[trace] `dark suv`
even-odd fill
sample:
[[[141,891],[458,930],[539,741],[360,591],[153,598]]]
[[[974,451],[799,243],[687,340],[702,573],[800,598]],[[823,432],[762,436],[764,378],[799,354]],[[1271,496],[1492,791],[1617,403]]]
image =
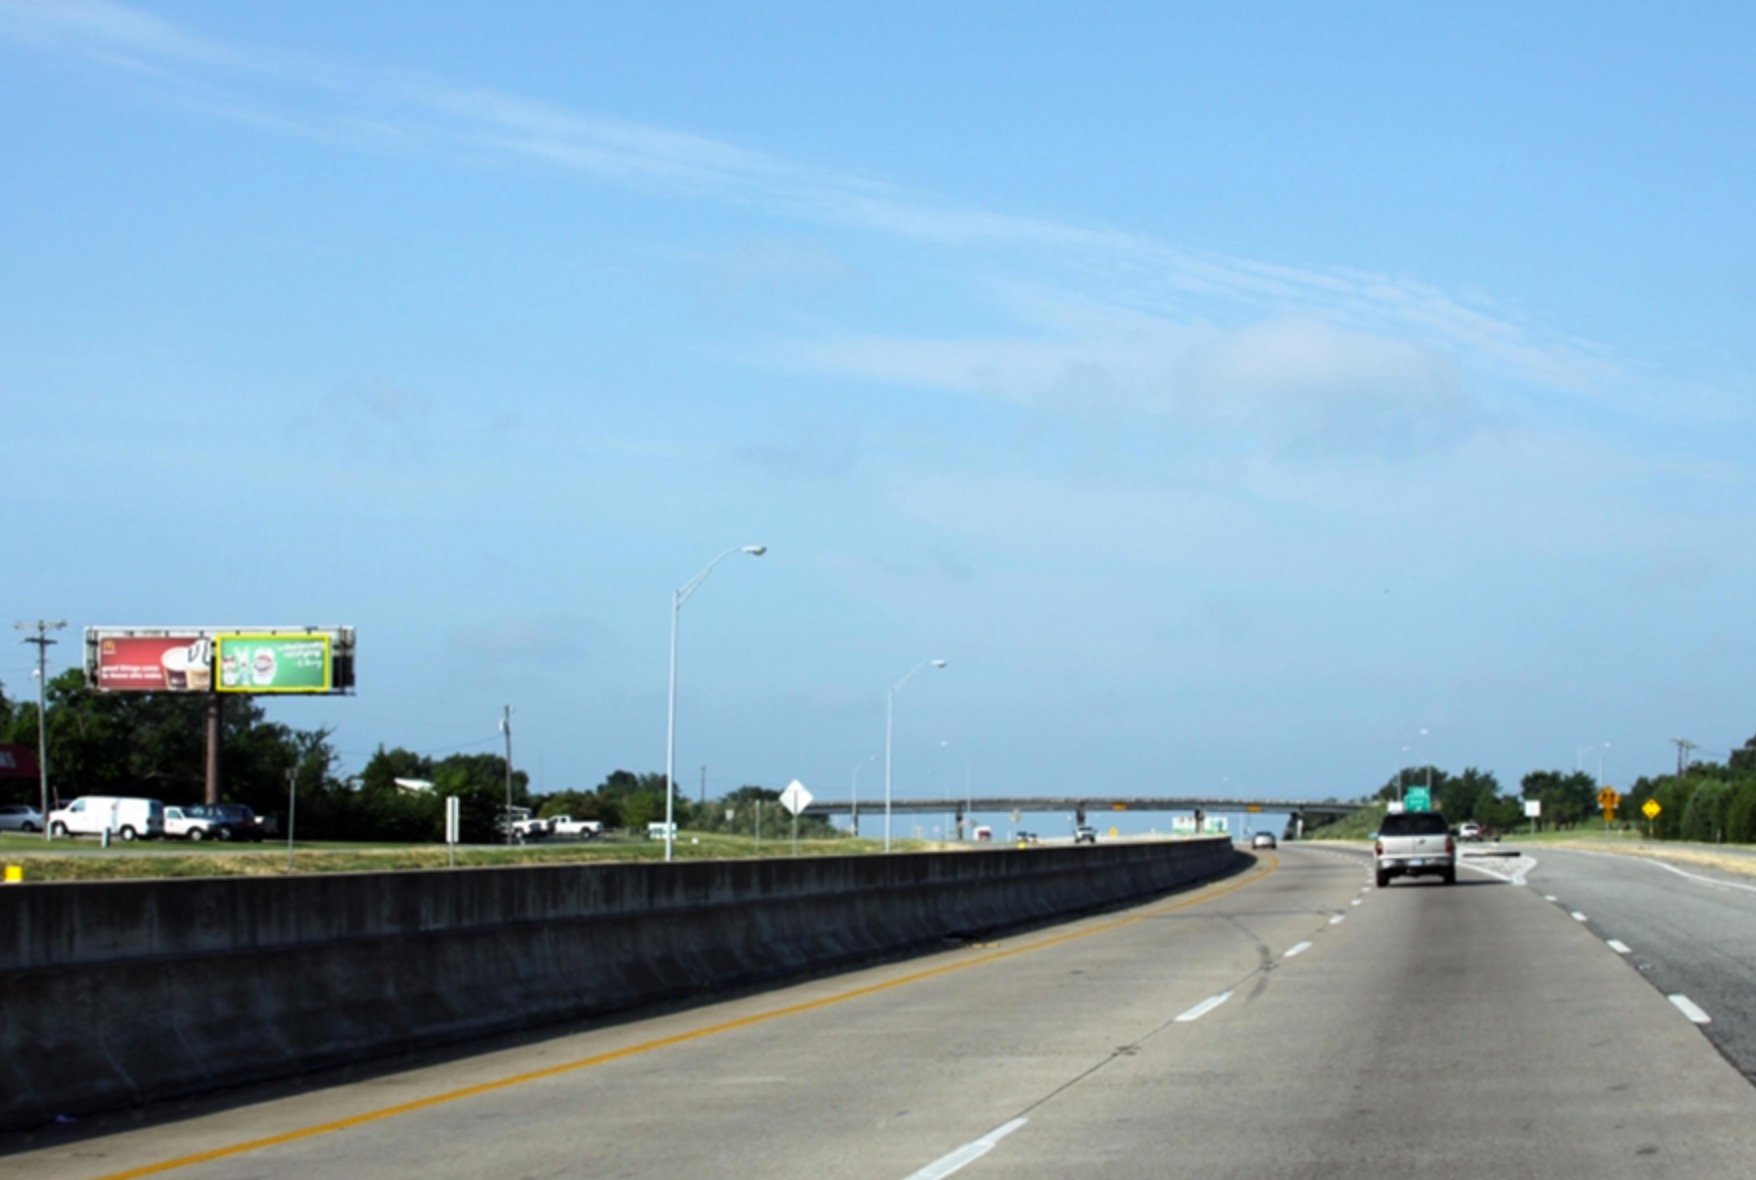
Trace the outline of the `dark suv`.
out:
[[[221,840],[243,840],[262,842],[266,828],[247,805],[222,803],[218,804],[196,804],[182,808],[184,814],[211,821],[215,827],[214,836]]]

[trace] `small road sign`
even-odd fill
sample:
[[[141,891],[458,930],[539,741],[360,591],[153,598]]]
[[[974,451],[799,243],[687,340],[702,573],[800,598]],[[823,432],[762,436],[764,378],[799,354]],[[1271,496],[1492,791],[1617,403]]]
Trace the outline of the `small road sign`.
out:
[[[1605,785],[1597,793],[1597,801],[1601,809],[1605,811],[1612,811],[1618,806],[1620,799],[1619,793],[1611,787]]]
[[[800,781],[795,779],[780,793],[779,803],[796,818],[813,800],[813,796]]]
[[[1643,806],[1642,810],[1645,816],[1650,820],[1655,819],[1661,813],[1662,809],[1661,805],[1654,799],[1649,798]]]

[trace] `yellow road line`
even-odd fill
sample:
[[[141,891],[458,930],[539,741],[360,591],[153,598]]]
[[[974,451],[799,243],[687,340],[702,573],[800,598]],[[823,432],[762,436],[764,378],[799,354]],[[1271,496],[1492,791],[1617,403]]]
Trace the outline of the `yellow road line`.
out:
[[[1162,914],[1227,895],[1267,875],[1279,866],[1277,857],[1269,867],[1259,866],[1228,884],[1203,888],[1193,895],[1119,918],[869,985],[558,1064],[338,1119],[105,1175],[96,1180],[132,1180],[291,1143],[598,1066],[674,1046],[818,1010],[1111,931]]]

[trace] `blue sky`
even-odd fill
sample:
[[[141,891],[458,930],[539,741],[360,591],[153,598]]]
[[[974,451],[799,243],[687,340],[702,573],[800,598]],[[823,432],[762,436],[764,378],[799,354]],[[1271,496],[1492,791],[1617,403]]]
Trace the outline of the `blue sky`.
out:
[[[331,727],[349,773],[381,743],[429,752],[498,748],[498,711],[513,706],[516,759],[543,791],[592,786],[613,768],[662,769],[670,594],[725,549],[761,542],[770,552],[721,564],[681,614],[678,779],[712,793],[799,778],[821,796],[881,788],[886,690],[923,659],[948,659],[897,696],[898,792],[1192,791],[1356,797],[1418,761],[1520,775],[1604,759],[1612,783],[1673,766],[1675,736],[1721,756],[1756,731],[1752,667],[1753,520],[1756,20],[1744,6],[1556,5],[919,5],[220,4],[0,3],[0,394],[11,430],[4,604],[14,617],[96,625],[351,623],[361,642],[357,697],[270,703],[276,720]],[[6,692],[29,696],[31,648],[0,661]]]

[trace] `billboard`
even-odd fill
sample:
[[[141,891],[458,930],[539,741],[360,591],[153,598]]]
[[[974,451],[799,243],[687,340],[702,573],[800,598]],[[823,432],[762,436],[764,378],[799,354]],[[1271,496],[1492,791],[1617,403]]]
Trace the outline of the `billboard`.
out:
[[[152,634],[127,632],[99,633],[96,638],[88,631],[88,681],[100,691],[123,692],[207,692],[212,690],[212,640],[195,630]]]
[[[107,692],[137,692],[279,694],[327,694],[351,692],[353,685],[354,632],[351,627],[317,628],[229,627],[115,628],[86,628],[87,680],[94,689]]]
[[[331,635],[325,634],[289,634],[265,632],[220,634],[215,639],[215,653],[219,672],[218,691],[245,693],[326,693],[332,691]]]

